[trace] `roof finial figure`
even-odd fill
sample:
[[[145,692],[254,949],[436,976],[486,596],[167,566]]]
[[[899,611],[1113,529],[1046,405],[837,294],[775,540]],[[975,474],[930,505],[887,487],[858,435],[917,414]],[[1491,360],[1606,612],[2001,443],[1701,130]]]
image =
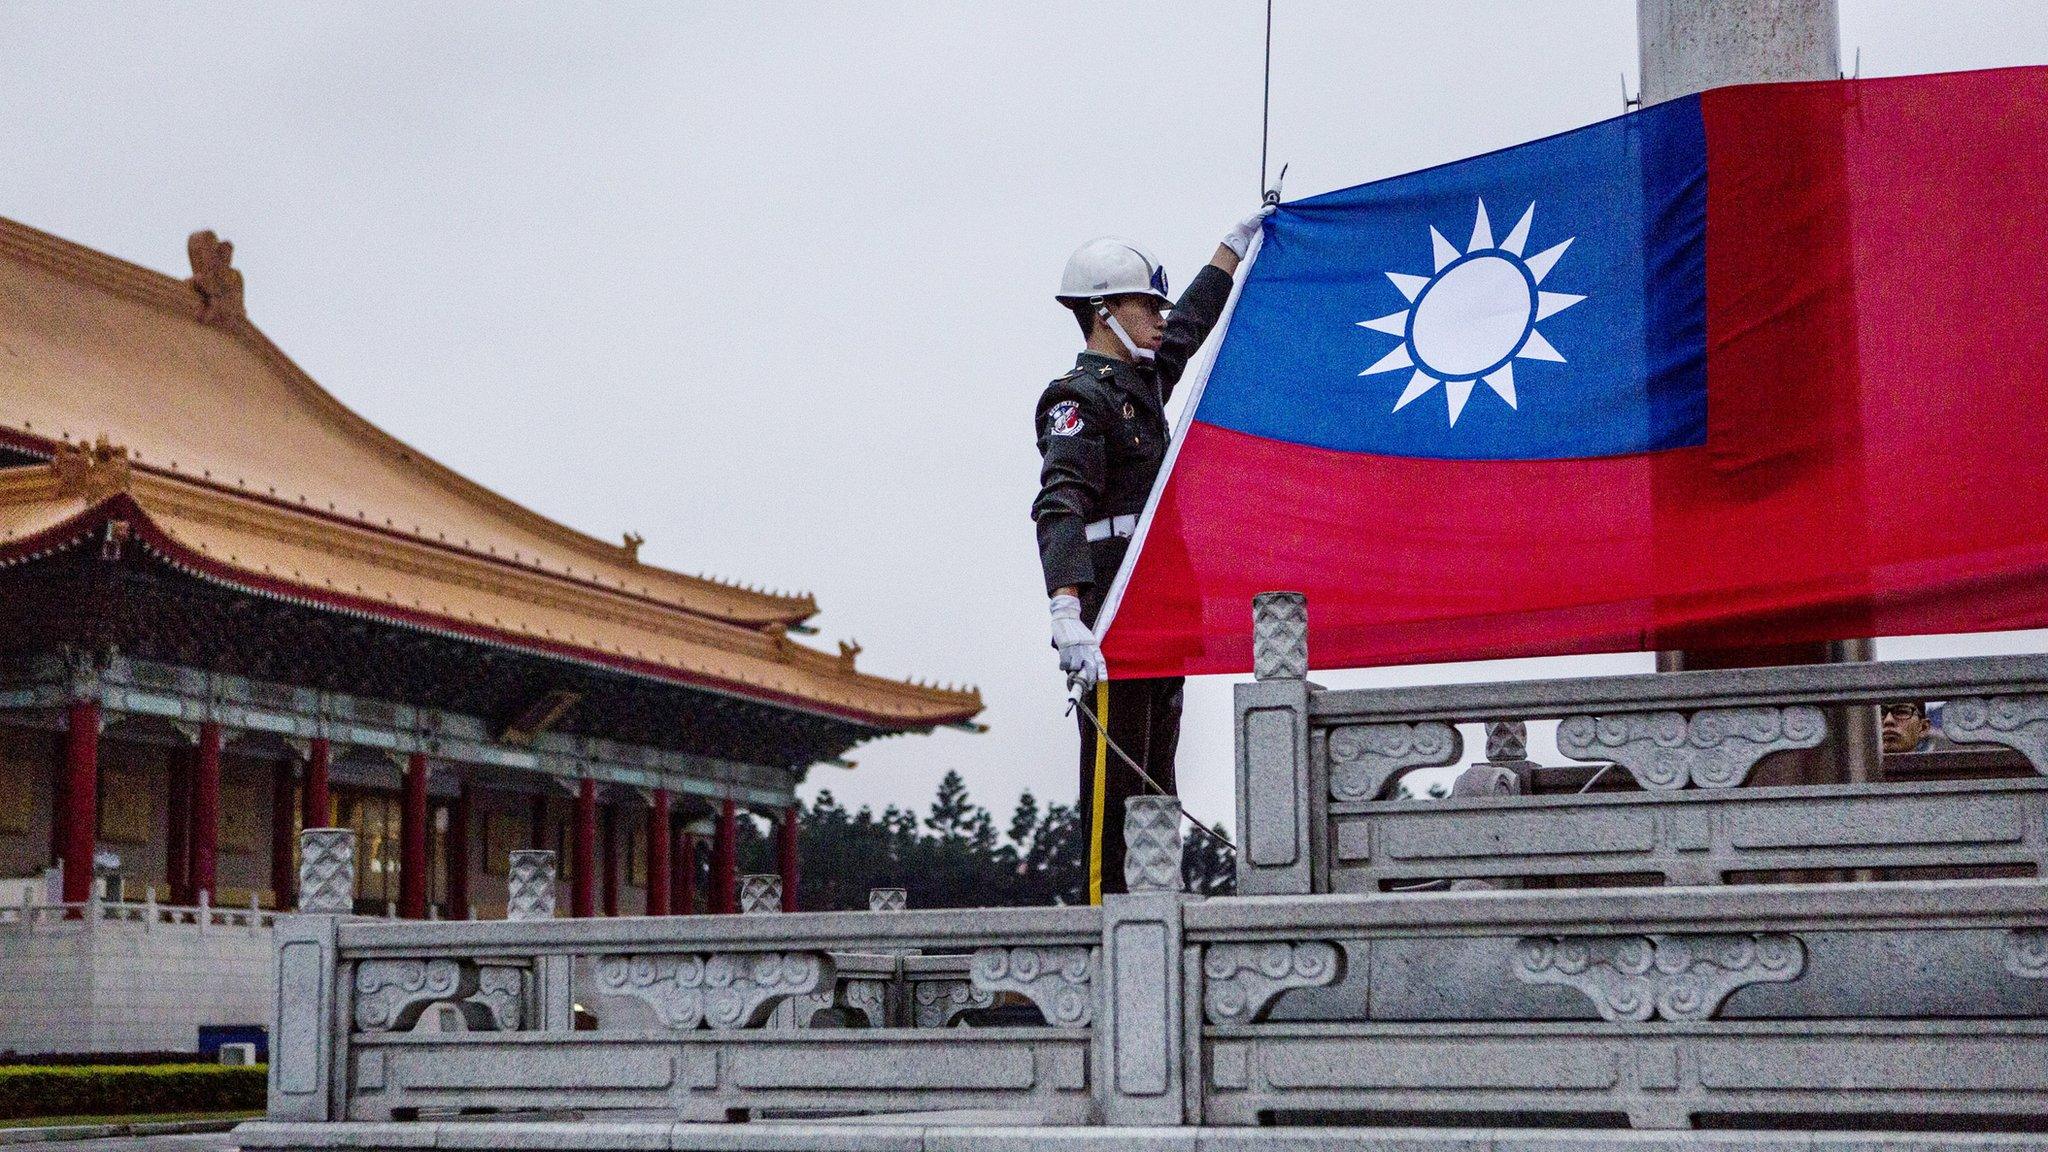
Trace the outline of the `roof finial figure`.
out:
[[[622,539],[622,547],[628,558],[637,563],[639,558],[639,551],[645,540],[644,536],[636,532],[625,532]]]
[[[49,466],[58,478],[59,495],[83,499],[89,504],[95,504],[111,496],[128,490],[131,476],[129,452],[125,447],[113,445],[103,433],[89,446],[82,441],[61,445],[52,457]]]
[[[188,235],[188,256],[194,273],[189,281],[200,294],[202,303],[199,319],[204,323],[229,327],[245,320],[243,275],[232,266],[233,242],[220,239],[212,230],[201,230]]]
[[[855,660],[863,650],[862,646],[856,641],[849,641],[843,640],[838,642],[838,668],[843,673],[851,673],[855,671]]]

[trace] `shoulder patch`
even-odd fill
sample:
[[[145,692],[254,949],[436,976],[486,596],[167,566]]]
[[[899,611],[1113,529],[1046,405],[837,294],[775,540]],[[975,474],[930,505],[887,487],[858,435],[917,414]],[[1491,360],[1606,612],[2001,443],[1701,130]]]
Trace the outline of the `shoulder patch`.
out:
[[[1062,400],[1052,406],[1047,415],[1047,429],[1049,434],[1055,436],[1074,436],[1083,430],[1083,422],[1078,402],[1073,400]]]

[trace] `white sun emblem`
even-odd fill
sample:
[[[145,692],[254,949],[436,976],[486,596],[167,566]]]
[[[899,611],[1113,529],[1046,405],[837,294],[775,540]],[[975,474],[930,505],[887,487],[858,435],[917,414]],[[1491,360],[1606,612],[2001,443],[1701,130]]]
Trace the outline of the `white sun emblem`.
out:
[[[1565,358],[1535,329],[1537,324],[1586,298],[1538,289],[1572,242],[1572,237],[1531,257],[1523,258],[1535,205],[1531,204],[1505,239],[1496,245],[1485,206],[1481,199],[1469,243],[1462,253],[1433,226],[1434,270],[1430,276],[1385,273],[1412,307],[1358,325],[1402,338],[1403,342],[1359,375],[1364,376],[1412,368],[1414,373],[1392,410],[1398,411],[1442,383],[1446,394],[1450,425],[1455,425],[1476,383],[1483,382],[1513,409],[1518,405],[1512,363],[1516,359],[1565,362]]]

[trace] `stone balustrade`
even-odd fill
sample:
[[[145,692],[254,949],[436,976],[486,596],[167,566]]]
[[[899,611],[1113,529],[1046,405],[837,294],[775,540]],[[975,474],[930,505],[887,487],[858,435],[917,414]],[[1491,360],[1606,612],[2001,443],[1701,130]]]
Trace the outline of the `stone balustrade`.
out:
[[[866,912],[782,913],[770,877],[750,877],[743,916],[552,919],[552,858],[528,853],[511,870],[522,920],[427,924],[311,914],[280,921],[270,1123],[243,1129],[243,1148],[490,1142],[514,1130],[460,1121],[390,1125],[422,1116],[556,1109],[583,1120],[518,1135],[536,1146],[730,1147],[723,1121],[798,1116],[967,1116],[975,1133],[1010,1124],[1061,1127],[1095,1147],[1178,1129],[1238,1148],[1217,1133],[1398,1115],[1415,1124],[1491,1115],[1550,1125],[1618,1122],[1642,1131],[1899,1115],[1938,1129],[2025,1128],[2048,1110],[2048,780],[2036,777],[1764,788],[1744,786],[1760,757],[1815,745],[1840,705],[1944,699],[1949,737],[2004,745],[2041,769],[2048,658],[2013,657],[1332,693],[1307,682],[1307,604],[1280,593],[1259,598],[1257,680],[1238,687],[1239,896],[1206,899],[1181,890],[1182,812],[1170,796],[1132,799],[1125,817],[1128,892],[1097,907],[907,911],[901,890],[876,891]],[[1560,720],[1559,748],[1628,777],[1634,788],[1569,795],[1518,795],[1530,719]],[[1402,774],[1463,757],[1457,724],[1484,724],[1494,777],[1443,802],[1394,799]],[[911,1138],[874,1124],[761,1129],[762,1146],[888,1148]],[[1482,879],[1491,890],[1387,891],[1396,881]],[[1570,887],[1576,877],[1621,873],[1636,887]]]
[[[1289,649],[1257,657],[1269,674],[1236,688],[1241,895],[1382,891],[1412,881],[1636,874],[1679,884],[1710,884],[1770,870],[2039,867],[2048,860],[2048,674],[2048,656],[2033,655],[1725,670],[1387,689],[1324,690],[1307,681],[1306,607],[1277,594],[1260,598],[1254,612],[1285,617],[1256,627],[1260,643]],[[1744,786],[1758,763],[1769,755],[1819,746],[1840,706],[1943,700],[1942,734],[1959,744],[2009,748],[2034,768],[2034,778],[1760,788]],[[1526,725],[1531,720],[1557,720],[1557,747],[1565,757],[1628,777],[1632,790],[1536,797],[1512,795],[1513,772],[1497,769],[1441,804],[1399,797],[1400,780],[1418,769],[1457,764],[1465,754],[1458,724],[1484,726],[1488,758],[1528,767]]]

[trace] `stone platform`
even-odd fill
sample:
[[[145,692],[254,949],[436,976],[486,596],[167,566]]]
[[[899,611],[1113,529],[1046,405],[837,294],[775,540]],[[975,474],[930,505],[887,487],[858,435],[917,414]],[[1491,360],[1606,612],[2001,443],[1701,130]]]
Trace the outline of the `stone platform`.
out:
[[[678,1152],[1214,1152],[2032,1152],[2048,1148],[2048,1137],[2030,1134],[1764,1131],[1651,1132],[1482,1128],[1299,1127],[1295,1128],[1058,1128],[1018,1124],[1003,1115],[937,1114],[923,1117],[877,1117],[862,1121],[763,1122],[715,1125],[642,1120],[519,1122],[440,1121],[403,1124],[361,1123],[309,1125],[254,1122],[236,1129],[238,1145],[249,1152],[311,1152],[315,1149],[384,1152],[437,1149],[573,1152],[620,1152],[645,1149]]]

